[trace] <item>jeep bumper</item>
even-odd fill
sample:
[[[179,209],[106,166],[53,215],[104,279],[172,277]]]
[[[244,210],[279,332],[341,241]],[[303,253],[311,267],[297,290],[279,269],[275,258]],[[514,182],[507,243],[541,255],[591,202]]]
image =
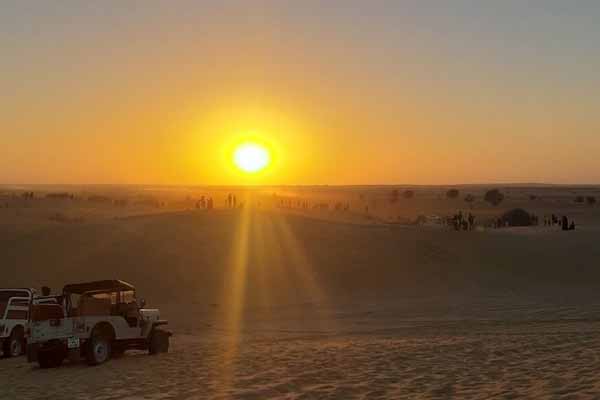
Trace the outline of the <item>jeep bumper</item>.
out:
[[[31,344],[28,344],[26,354],[27,352],[27,360],[29,363],[34,362],[36,362],[38,358],[39,344],[35,343]]]
[[[63,339],[53,340],[49,342],[37,343],[27,343],[27,358],[28,362],[37,362],[40,351],[51,351],[59,349],[60,350],[64,349],[65,353],[69,355],[67,347],[66,340]],[[79,353],[79,349],[76,349],[77,353]]]

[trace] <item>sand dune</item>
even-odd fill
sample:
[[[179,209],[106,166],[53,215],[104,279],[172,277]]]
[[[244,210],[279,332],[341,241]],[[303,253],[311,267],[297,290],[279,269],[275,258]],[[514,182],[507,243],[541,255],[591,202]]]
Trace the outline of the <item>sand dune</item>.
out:
[[[126,208],[85,203],[37,203],[0,209],[0,263],[3,275],[2,286],[50,286],[59,290],[65,283],[113,277],[132,281],[150,306],[159,306],[175,334],[171,354],[155,357],[136,352],[94,369],[80,364],[47,371],[27,364],[21,359],[0,360],[0,373],[4,378],[0,398],[46,398],[51,394],[63,399],[314,398],[411,398],[567,397],[596,398],[600,390],[597,385],[600,315],[598,224],[598,208],[587,208],[567,202],[569,194],[559,191],[558,198],[539,203],[537,211],[576,214],[581,227],[572,233],[546,227],[514,228],[468,232],[384,223],[351,213],[344,215],[332,211],[282,210],[264,203],[239,209],[195,210],[193,200],[159,208],[132,206]],[[410,214],[454,209],[448,201],[428,192],[414,199]],[[47,218],[57,211],[75,217],[86,214],[80,222],[68,223]],[[517,196],[501,207],[517,206],[529,200]],[[477,204],[482,215],[502,212]]]
[[[566,233],[555,230],[528,234],[503,230],[492,232],[453,232],[415,228],[335,223],[264,211],[249,212],[252,228],[248,230],[248,263],[245,273],[246,303],[260,305],[266,301],[263,295],[272,296],[272,304],[293,304],[314,300],[314,294],[305,286],[310,284],[305,274],[310,273],[329,298],[367,296],[382,297],[418,294],[462,293],[466,290],[477,293],[490,290],[536,292],[568,283],[564,290],[592,288],[600,273],[594,261],[600,257],[596,230],[582,230]],[[0,225],[0,240],[4,250],[0,256],[5,272],[4,285],[41,287],[44,283],[59,290],[64,282],[119,277],[136,283],[142,295],[155,302],[190,301],[202,304],[220,303],[222,294],[234,278],[231,264],[235,238],[242,216],[240,211],[217,211],[212,213],[202,212],[185,212],[81,224],[59,224],[39,226],[17,234],[11,225]]]

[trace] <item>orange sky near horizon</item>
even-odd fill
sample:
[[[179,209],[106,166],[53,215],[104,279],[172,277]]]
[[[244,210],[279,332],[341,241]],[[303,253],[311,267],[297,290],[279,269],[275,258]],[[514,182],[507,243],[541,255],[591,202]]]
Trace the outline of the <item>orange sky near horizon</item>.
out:
[[[600,125],[593,111],[600,109],[599,82],[595,72],[600,65],[600,56],[590,51],[600,31],[585,14],[595,15],[596,8],[562,16],[563,26],[526,8],[536,26],[530,32],[524,21],[518,36],[504,27],[514,10],[508,6],[497,17],[492,11],[456,5],[464,15],[453,15],[449,7],[439,15],[413,5],[402,8],[378,3],[367,10],[364,3],[351,1],[338,8],[308,2],[306,6],[271,3],[249,10],[238,7],[171,7],[165,2],[155,2],[143,8],[108,2],[106,8],[73,4],[48,11],[49,4],[33,8],[14,3],[2,17],[4,63],[0,80],[7,96],[0,97],[0,183],[233,184],[431,184],[515,182],[600,183]],[[273,165],[257,175],[242,174],[231,162],[232,146],[248,138],[265,143],[272,149]],[[558,7],[561,3],[548,2],[549,7]],[[584,24],[579,33],[575,24]]]

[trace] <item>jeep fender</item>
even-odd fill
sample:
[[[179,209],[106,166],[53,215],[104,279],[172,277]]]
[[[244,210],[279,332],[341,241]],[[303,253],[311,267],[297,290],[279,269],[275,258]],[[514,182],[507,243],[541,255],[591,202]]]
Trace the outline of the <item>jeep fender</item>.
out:
[[[96,323],[91,331],[90,336],[88,339],[92,337],[95,333],[102,333],[108,336],[111,340],[115,340],[116,338],[116,333],[114,328],[111,323],[106,321],[104,321]]]
[[[25,337],[25,328],[23,325],[19,324],[18,324],[14,326],[9,335],[9,337],[13,335],[16,332],[20,332],[23,337]]]
[[[148,340],[151,340],[152,336],[157,329],[161,326],[167,325],[169,321],[163,320],[158,320],[153,322],[152,327],[148,335]],[[170,331],[162,329],[159,330],[165,333],[170,337],[174,334]]]

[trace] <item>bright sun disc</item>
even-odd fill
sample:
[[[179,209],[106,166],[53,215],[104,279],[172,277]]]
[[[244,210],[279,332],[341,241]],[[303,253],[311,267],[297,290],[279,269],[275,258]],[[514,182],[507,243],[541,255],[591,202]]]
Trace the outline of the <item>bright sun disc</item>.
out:
[[[234,162],[237,167],[243,171],[249,173],[255,173],[260,171],[269,165],[270,159],[270,155],[267,149],[260,145],[253,143],[248,143],[238,146],[234,153]]]

